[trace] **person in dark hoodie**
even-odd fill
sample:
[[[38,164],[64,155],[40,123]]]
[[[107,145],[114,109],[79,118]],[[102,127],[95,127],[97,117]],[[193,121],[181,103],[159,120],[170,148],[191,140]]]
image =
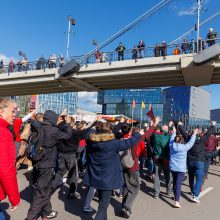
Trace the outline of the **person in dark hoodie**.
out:
[[[99,204],[98,211],[96,215],[94,220],[107,220],[107,211],[111,198],[112,190],[121,189],[124,183],[122,169],[120,160],[119,151],[124,151],[128,149],[133,147],[141,138],[144,132],[136,133],[130,138],[125,140],[121,140],[115,139],[115,136],[112,131],[114,127],[109,123],[106,122],[101,124],[100,131],[92,133],[91,132],[87,141],[87,150],[89,155],[87,169],[84,176],[84,183],[87,185],[97,189],[98,193],[99,200]]]
[[[43,141],[42,145],[43,149],[43,154],[42,159],[35,163],[37,174],[37,180],[33,194],[33,199],[27,215],[27,220],[37,220],[40,215],[43,220],[47,220],[51,218],[56,217],[57,213],[58,212],[52,211],[50,199],[52,194],[52,181],[54,178],[56,164],[57,158],[57,149],[60,143],[60,142],[69,140],[72,135],[72,129],[69,125],[65,132],[59,129],[56,125],[62,122],[62,118],[54,112],[48,109],[43,116],[43,122],[41,126],[43,134]],[[35,124],[39,126],[40,121]]]
[[[216,123],[217,122],[213,121],[210,127],[206,133],[201,136],[201,134],[196,136],[196,139],[194,144],[192,148],[188,151],[187,158],[187,164],[189,179],[189,183],[192,195],[192,201],[196,203],[200,203],[198,196],[199,196],[203,181],[204,171],[204,161],[209,157],[213,156],[217,153],[218,155],[218,151],[208,154],[206,153],[205,148],[205,143],[214,131]],[[179,122],[178,124],[178,128],[183,137],[186,143],[189,140],[190,136],[185,130],[183,126],[183,123]],[[196,180],[194,184],[194,179]]]

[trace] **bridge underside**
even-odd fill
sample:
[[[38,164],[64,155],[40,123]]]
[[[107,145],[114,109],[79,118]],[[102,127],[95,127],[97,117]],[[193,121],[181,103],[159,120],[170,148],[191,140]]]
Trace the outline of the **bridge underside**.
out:
[[[193,86],[197,86],[213,84],[220,84],[220,58],[218,57],[202,65],[195,65],[193,62],[193,57],[192,53],[187,55],[173,56],[168,56],[165,60],[163,57],[139,59],[140,60],[129,60],[118,62],[94,64],[90,64],[81,68],[79,72],[68,78],[59,78],[57,69],[46,69],[46,71],[40,70],[28,71],[27,73],[23,72],[16,72],[9,75],[6,73],[0,75],[0,96],[25,95],[67,92],[90,91],[96,91],[108,89],[125,89],[132,88],[155,87],[178,86],[188,85]]]

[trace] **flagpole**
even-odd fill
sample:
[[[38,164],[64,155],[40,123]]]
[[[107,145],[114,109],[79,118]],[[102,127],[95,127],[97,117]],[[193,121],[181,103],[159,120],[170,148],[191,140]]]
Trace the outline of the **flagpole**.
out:
[[[133,98],[132,107],[132,128],[133,126],[133,112],[134,108],[133,103],[134,103],[134,99]]]
[[[140,129],[141,131],[142,121],[142,105],[141,108],[141,120],[140,125]]]

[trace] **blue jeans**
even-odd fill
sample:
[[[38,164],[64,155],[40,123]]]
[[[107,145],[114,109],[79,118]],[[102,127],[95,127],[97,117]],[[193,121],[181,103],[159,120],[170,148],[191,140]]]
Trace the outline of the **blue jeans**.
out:
[[[147,162],[147,168],[148,174],[152,174],[154,170],[154,163],[152,158],[147,158],[146,164]]]
[[[185,175],[185,173],[184,172],[180,172],[170,171],[172,172],[173,180],[173,190],[175,201],[179,202],[181,193],[181,186],[183,182]]]
[[[98,193],[99,201],[98,211],[94,219],[95,220],[107,220],[107,210],[111,199],[112,191],[113,190],[101,190],[97,189]]]
[[[199,196],[201,187],[202,187],[204,172],[204,162],[200,161],[189,161],[187,162],[189,178],[189,183],[192,194],[197,197]],[[196,182],[194,184],[194,178],[196,178]]]
[[[0,220],[5,220],[5,217],[0,207]]]

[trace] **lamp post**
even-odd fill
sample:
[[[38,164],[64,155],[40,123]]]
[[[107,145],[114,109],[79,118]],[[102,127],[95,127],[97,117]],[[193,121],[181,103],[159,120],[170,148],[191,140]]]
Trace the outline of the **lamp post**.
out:
[[[200,19],[201,5],[201,0],[197,0],[198,4],[198,9],[197,24],[197,53],[199,53],[199,43],[200,29]]]
[[[67,38],[67,42],[66,57],[66,61],[68,61],[69,57],[69,48],[70,40],[71,28],[71,24],[74,25],[75,25],[76,22],[75,19],[73,19],[69,14],[68,19],[68,27]]]

